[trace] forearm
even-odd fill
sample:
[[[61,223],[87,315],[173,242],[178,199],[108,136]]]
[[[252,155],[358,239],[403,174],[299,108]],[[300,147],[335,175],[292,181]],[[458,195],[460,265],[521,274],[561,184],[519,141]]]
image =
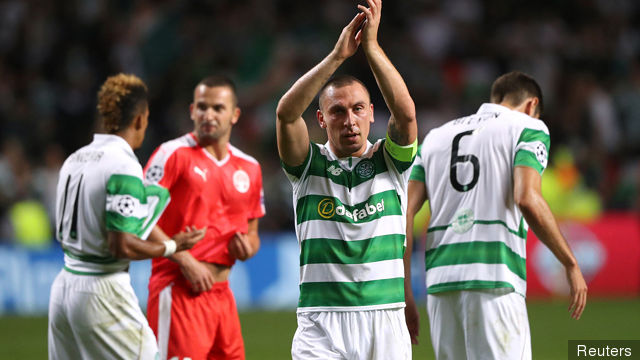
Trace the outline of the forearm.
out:
[[[413,143],[417,136],[417,129],[415,105],[411,97],[407,87],[401,75],[393,65],[377,42],[364,47],[366,56],[379,88],[392,115],[390,121],[389,127],[392,140],[400,145],[408,145]]]
[[[283,123],[292,123],[299,119],[311,103],[319,91],[322,87],[342,63],[345,59],[338,56],[335,51],[333,51],[318,64],[299,79],[293,85],[280,100],[277,109],[277,120]]]
[[[168,259],[169,259],[174,262],[181,266],[183,266],[193,261],[199,261],[188,251],[179,251],[168,257]]]
[[[403,257],[404,271],[404,279],[405,295],[409,295],[412,296],[411,273],[412,260],[413,240],[413,221],[407,221],[406,234],[406,245],[405,252]]]
[[[520,205],[520,208],[526,221],[537,236],[551,251],[560,262],[567,268],[577,265],[576,259],[567,242],[563,236],[555,219],[550,209],[541,194],[532,193],[527,200]]]
[[[172,240],[160,227],[156,225],[151,232],[149,236],[148,241],[164,244],[165,240],[166,241]],[[182,265],[191,260],[196,260],[189,251],[178,251],[173,254],[167,257],[169,259],[177,264]]]
[[[144,241],[132,234],[114,231],[108,231],[108,237],[109,249],[113,256],[117,258],[135,260],[141,260],[161,256],[165,253],[166,247],[164,243],[152,241]]]
[[[259,251],[260,247],[260,240],[259,236],[257,232],[253,233],[248,233],[249,240],[252,250],[250,257],[252,257]]]

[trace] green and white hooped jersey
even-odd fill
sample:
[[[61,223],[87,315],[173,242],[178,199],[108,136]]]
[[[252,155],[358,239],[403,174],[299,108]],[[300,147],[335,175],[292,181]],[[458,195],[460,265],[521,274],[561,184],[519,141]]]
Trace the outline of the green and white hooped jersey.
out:
[[[431,131],[424,139],[410,179],[425,182],[432,215],[427,232],[427,240],[425,261],[427,293],[433,293],[465,289],[512,288],[523,297],[526,293],[526,238],[528,226],[514,200],[513,191],[513,172],[515,166],[526,166],[534,168],[541,174],[547,165],[550,141],[548,129],[543,122],[521,113],[496,104],[483,104],[476,114],[451,121],[444,125]]]
[[[380,140],[373,144],[367,142],[367,149],[361,157],[337,158],[328,145],[311,144],[309,154],[304,163],[297,167],[282,166],[293,186],[293,202],[295,210],[297,236],[300,248],[300,295],[297,312],[318,311],[353,311],[404,307],[404,277],[403,256],[405,249],[406,208],[407,186],[410,168],[416,153],[417,143],[404,147],[392,144],[389,139]]]
[[[129,266],[129,260],[114,258],[110,253],[107,238],[107,231],[117,231],[131,233],[143,239],[147,237],[169,201],[169,194],[166,189],[153,185],[145,186],[142,181],[142,168],[129,144],[121,136],[96,134],[92,143],[78,150],[67,158],[60,171],[56,199],[56,236],[64,251],[65,269],[73,274],[90,275],[104,274],[124,270]]]

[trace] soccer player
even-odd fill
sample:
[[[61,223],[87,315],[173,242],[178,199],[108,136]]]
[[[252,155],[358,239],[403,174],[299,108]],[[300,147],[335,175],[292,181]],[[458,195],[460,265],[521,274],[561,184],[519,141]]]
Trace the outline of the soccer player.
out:
[[[142,179],[142,168],[132,150],[141,147],[148,121],[147,87],[140,79],[132,75],[119,74],[108,78],[98,93],[98,118],[108,134],[96,134],[92,143],[78,150],[66,159],[60,171],[56,202],[56,234],[63,247],[65,264],[52,285],[49,309],[48,342],[49,359],[154,359],[158,352],[154,336],[139,306],[127,272],[130,260],[166,256],[191,247],[204,236],[205,229],[177,234],[174,239],[161,242],[143,241],[152,230],[169,199],[167,190],[156,186],[144,186]]]
[[[437,359],[531,359],[530,335],[525,301],[526,285],[526,237],[529,226],[564,266],[571,292],[570,311],[574,319],[579,319],[586,304],[587,286],[574,256],[541,194],[541,175],[547,165],[549,148],[549,130],[539,118],[543,109],[542,93],[536,81],[523,73],[511,72],[499,77],[492,86],[489,104],[483,104],[476,114],[453,120],[432,131],[425,137],[409,182],[409,199],[407,215],[407,246],[411,246],[414,215],[428,198],[432,216],[427,230],[426,265],[427,306],[432,341]],[[407,301],[407,322],[413,341],[417,340],[418,319],[414,301]],[[410,252],[406,252],[405,265],[410,268]]]
[[[369,7],[358,6],[361,12],[344,28],[333,50],[317,65],[299,79],[280,100],[277,110],[277,140],[279,153],[285,172],[292,183],[297,235],[300,248],[300,294],[297,313],[298,328],[292,340],[292,359],[411,359],[411,343],[404,319],[403,256],[405,249],[405,226],[406,188],[411,166],[417,150],[417,132],[414,103],[402,78],[378,44],[377,37],[382,5],[380,0],[367,0]],[[350,76],[338,76],[328,80],[343,62],[355,53],[361,43],[390,113],[386,138],[370,143],[367,138],[373,118],[373,108],[368,91],[360,81]],[[326,144],[311,143],[302,114],[319,92],[318,122],[327,132],[328,140]]]
[[[161,359],[244,359],[244,346],[235,301],[228,284],[229,271],[237,259],[244,261],[255,255],[259,248],[258,221],[264,214],[263,193],[261,169],[257,161],[229,143],[232,127],[238,121],[241,111],[238,106],[235,86],[232,81],[224,77],[207,77],[195,86],[193,102],[190,106],[190,115],[194,125],[194,131],[163,144],[152,155],[145,168],[146,179],[167,188],[173,199],[157,224],[166,234],[173,235],[189,223],[208,229],[204,239],[190,251],[176,254],[169,259],[155,259],[152,264],[152,273],[149,285],[148,316],[150,324],[158,338]]]

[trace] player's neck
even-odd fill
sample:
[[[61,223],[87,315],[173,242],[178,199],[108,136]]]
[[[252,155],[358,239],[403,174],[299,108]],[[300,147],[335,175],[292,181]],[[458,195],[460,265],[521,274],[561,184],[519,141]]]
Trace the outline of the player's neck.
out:
[[[226,141],[216,141],[216,142],[209,144],[201,144],[201,146],[218,160],[222,160],[227,156],[228,152],[228,142]]]
[[[125,140],[133,150],[136,150],[139,146],[139,141],[136,135],[135,131],[134,131],[129,128],[126,129],[118,132],[112,135],[116,135],[119,136]]]

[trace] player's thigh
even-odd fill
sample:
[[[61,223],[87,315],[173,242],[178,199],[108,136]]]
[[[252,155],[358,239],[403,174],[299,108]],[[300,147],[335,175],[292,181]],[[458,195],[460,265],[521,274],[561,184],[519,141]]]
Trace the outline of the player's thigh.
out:
[[[219,326],[216,332],[214,343],[207,357],[208,360],[245,360],[245,354],[240,322],[234,297],[231,291],[227,286],[214,290],[210,296],[214,297],[215,305],[219,318]]]
[[[83,358],[120,359],[155,359],[158,352],[155,338],[138,304],[137,298],[131,287],[129,275],[125,273],[120,273],[107,276],[96,281],[83,291],[77,289],[68,298],[69,306],[76,310],[69,316]]]
[[[469,348],[477,351],[469,351],[469,359],[531,359],[531,349],[530,336],[527,312],[524,297],[508,289],[491,289],[487,290],[465,291],[463,301],[468,311],[464,312],[465,339]]]
[[[306,312],[297,314],[297,322],[298,326],[293,338],[291,353],[293,360],[336,359],[347,359],[347,345],[342,337],[344,333],[340,327],[340,322],[332,312]]]
[[[450,359],[463,359],[467,358],[464,337],[464,330],[462,326],[461,314],[464,310],[460,305],[460,291],[451,291],[427,295],[427,310],[430,327],[430,336],[435,355],[437,360]]]
[[[407,360],[411,360],[411,342],[405,319],[404,308],[392,309],[365,311],[361,312],[364,321],[368,321],[372,331],[370,338],[372,342],[368,348],[361,349],[358,353],[369,359],[375,359],[384,360],[388,359]],[[362,338],[356,343],[366,343]]]
[[[157,329],[159,349],[162,359],[180,359],[189,358],[193,360],[203,360],[207,358],[215,342],[216,337],[228,330],[220,327],[220,314],[226,310],[220,306],[219,301],[212,290],[202,293],[194,293],[186,283],[176,282],[159,292],[157,309],[158,309]]]
[[[74,334],[66,315],[65,302],[66,284],[65,274],[61,272],[54,281],[51,288],[48,318],[48,356],[50,360],[79,359],[81,355],[78,349]]]

